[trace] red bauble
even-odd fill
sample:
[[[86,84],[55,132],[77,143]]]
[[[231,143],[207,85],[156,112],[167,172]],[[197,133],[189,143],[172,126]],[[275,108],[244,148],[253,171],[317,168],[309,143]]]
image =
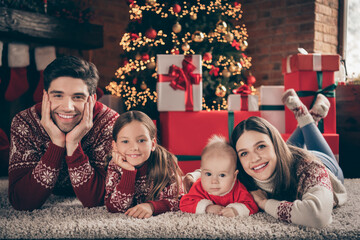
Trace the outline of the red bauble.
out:
[[[181,6],[179,4],[175,4],[174,3],[173,10],[175,13],[179,13],[181,10]]]
[[[149,54],[145,53],[144,52],[141,56],[142,61],[146,61],[149,60]]]
[[[247,83],[250,87],[251,86],[256,82],[256,78],[252,75],[249,75],[247,79]]]
[[[138,80],[136,79],[138,78],[134,78],[132,82],[133,82],[133,85],[136,85]]]
[[[157,31],[152,28],[151,28],[147,30],[145,34],[146,36],[147,37],[151,39],[155,39],[157,35]]]
[[[212,61],[212,54],[210,52],[206,52],[203,56],[204,61]]]

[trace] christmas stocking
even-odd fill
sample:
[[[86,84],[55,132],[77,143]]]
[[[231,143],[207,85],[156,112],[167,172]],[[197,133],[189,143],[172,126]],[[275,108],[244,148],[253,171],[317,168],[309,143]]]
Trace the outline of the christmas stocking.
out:
[[[22,95],[28,90],[29,86],[27,78],[27,71],[26,67],[29,66],[30,61],[29,54],[29,46],[27,45],[21,44],[9,43],[8,48],[8,64],[10,68],[10,81],[7,89],[5,93],[5,99],[8,101],[14,101]]]
[[[43,92],[44,86],[43,72],[47,65],[51,63],[56,58],[56,54],[55,47],[51,46],[46,46],[48,47],[41,47],[35,48],[35,61],[37,69],[38,70],[40,75],[38,84],[36,89],[33,95],[33,100],[37,103],[42,101]]]

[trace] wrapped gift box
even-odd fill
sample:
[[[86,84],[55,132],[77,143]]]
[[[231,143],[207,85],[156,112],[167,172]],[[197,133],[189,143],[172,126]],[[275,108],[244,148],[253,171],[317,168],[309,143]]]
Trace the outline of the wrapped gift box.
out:
[[[241,111],[231,112],[222,110],[224,111],[210,111],[188,112],[160,112],[159,120],[160,124],[160,137],[161,145],[177,156],[179,160],[179,165],[184,172],[192,171],[200,167],[200,156],[203,149],[206,145],[210,137],[215,134],[224,136],[229,141],[229,135],[237,124],[251,116],[260,116],[260,112],[255,112]]]
[[[202,93],[203,89],[202,84],[202,64],[201,55],[169,55],[161,54],[157,56],[157,71],[158,75],[157,92],[157,103],[158,111],[202,111]]]
[[[230,112],[223,110],[221,111],[210,111],[188,112],[161,112],[159,117],[160,125],[160,135],[161,145],[167,148],[168,150],[176,155],[200,156],[203,149],[212,135],[216,134],[224,136],[229,141],[229,135],[237,124],[251,116],[260,116],[260,112],[254,112],[242,111]]]
[[[256,95],[249,95],[233,94],[229,94],[228,99],[228,110],[231,111],[259,111],[258,98],[258,96]]]
[[[338,163],[339,161],[339,135],[335,133],[324,133],[323,135],[325,139],[330,147],[333,153],[337,159]],[[286,134],[282,134],[282,136],[285,141],[289,138],[291,134],[287,133]]]
[[[282,73],[285,74],[293,72],[302,71],[330,71],[334,72],[339,70],[340,56],[335,54],[330,55],[326,54],[312,53],[314,54],[300,54],[290,55],[282,60]]]
[[[280,86],[259,86],[260,98],[260,110],[261,116],[268,121],[278,129],[280,133],[285,133],[285,110],[284,105],[281,100],[282,96],[284,92],[284,86],[280,85]]]
[[[284,76],[284,82],[285,90],[291,88],[295,89],[303,103],[310,109],[311,106],[317,93],[321,93],[328,97],[331,105],[327,116],[320,125],[321,131],[325,133],[336,133],[336,114],[335,85],[334,72],[339,69],[339,55],[328,55],[310,54],[302,56],[302,54],[298,54],[284,59],[283,60],[283,66],[285,70],[283,68]],[[292,112],[286,108],[285,112],[286,134],[291,132],[297,127],[297,122]],[[310,61],[314,66],[308,71]],[[292,61],[293,57],[297,60]],[[287,68],[290,64],[290,70]],[[310,59],[314,59],[311,62]],[[287,63],[284,65],[284,61]]]

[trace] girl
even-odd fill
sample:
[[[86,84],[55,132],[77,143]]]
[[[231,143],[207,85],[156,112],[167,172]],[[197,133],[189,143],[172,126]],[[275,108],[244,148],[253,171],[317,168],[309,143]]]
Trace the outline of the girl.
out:
[[[179,196],[183,194],[181,183],[181,177],[182,173],[177,163],[176,157],[161,146],[157,145],[156,136],[156,128],[152,120],[144,113],[137,111],[131,111],[123,114],[116,121],[113,128],[113,146],[112,159],[109,164],[106,181],[106,187],[105,204],[109,212],[122,212],[129,216],[137,218],[145,218],[169,211],[175,211],[179,209]]]
[[[347,197],[345,188],[342,183],[344,179],[342,172],[329,146],[316,126],[317,122],[327,115],[330,104],[324,95],[319,94],[312,109],[308,111],[293,89],[289,89],[284,94],[282,100],[287,107],[294,112],[299,125],[288,141],[289,145],[285,143],[277,129],[264,119],[257,117],[252,117],[239,123],[232,133],[231,144],[236,150],[240,161],[239,172],[241,181],[252,194],[259,208],[276,218],[291,223],[314,227],[322,227],[331,223],[332,219],[331,215],[333,207],[344,204]],[[305,145],[307,150],[301,148]]]

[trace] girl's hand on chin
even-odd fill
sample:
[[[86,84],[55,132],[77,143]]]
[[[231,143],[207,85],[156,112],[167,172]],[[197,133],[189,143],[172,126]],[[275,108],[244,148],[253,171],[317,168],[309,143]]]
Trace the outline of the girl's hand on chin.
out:
[[[127,162],[125,157],[118,152],[114,151],[112,151],[112,161],[114,161],[116,165],[118,165],[120,167],[129,171],[134,171],[135,169],[135,167],[128,162]]]

